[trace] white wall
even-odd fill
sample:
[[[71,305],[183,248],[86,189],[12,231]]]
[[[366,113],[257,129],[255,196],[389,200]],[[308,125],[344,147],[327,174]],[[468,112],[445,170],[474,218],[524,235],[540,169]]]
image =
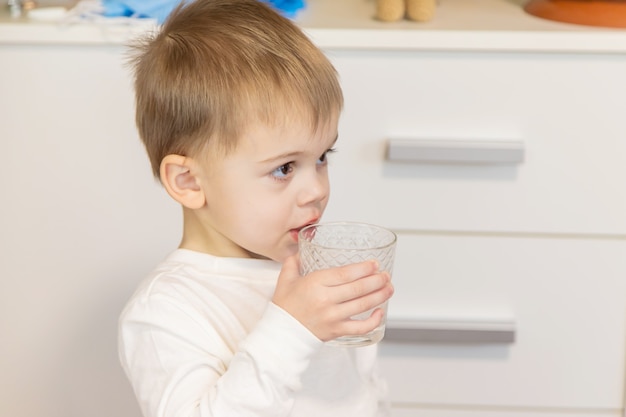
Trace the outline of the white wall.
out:
[[[0,416],[17,417],[135,417],[140,415],[130,387],[119,365],[116,344],[118,314],[137,283],[168,252],[178,245],[180,210],[152,178],[146,157],[135,131],[132,87],[127,69],[123,65],[123,47],[4,46],[0,47],[0,188],[3,197],[0,206]]]

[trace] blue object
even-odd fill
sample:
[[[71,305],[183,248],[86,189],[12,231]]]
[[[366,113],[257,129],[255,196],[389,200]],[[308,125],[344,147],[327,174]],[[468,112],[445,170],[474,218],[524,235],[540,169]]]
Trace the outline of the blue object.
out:
[[[106,17],[126,17],[149,18],[156,19],[159,24],[162,24],[177,5],[186,0],[102,0],[102,5],[104,9],[103,14]],[[260,0],[270,5],[289,18],[293,18],[299,10],[305,7],[305,0]]]
[[[103,15],[107,17],[126,17],[149,18],[156,19],[159,24],[163,23],[172,11],[182,0],[102,0],[102,5],[104,9]]]
[[[283,13],[287,17],[292,18],[296,16],[297,12],[305,7],[305,0],[262,0],[269,4],[279,11]]]

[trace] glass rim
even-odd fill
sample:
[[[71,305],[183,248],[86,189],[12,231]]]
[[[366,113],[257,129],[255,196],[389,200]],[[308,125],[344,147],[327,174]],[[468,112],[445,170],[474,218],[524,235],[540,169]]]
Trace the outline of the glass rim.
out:
[[[329,249],[351,251],[374,250],[384,249],[393,246],[397,241],[397,234],[391,230],[385,227],[379,225],[363,222],[339,221],[333,221],[329,222],[324,222],[316,223],[303,227],[298,233],[298,243],[314,245],[320,248]],[[305,233],[313,229],[329,227],[333,227],[336,226],[355,226],[365,228],[376,229],[384,232],[390,235],[390,241],[384,244],[366,248],[339,248],[335,246],[331,246],[318,243],[312,241],[304,238]]]

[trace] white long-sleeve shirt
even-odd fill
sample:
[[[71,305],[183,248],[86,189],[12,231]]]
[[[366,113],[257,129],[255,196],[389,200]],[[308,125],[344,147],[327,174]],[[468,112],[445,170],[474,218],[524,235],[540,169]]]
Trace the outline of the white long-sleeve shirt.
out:
[[[120,318],[119,348],[121,363],[130,380],[145,417],[210,417],[312,416],[370,417],[386,415],[383,384],[376,377],[376,345],[358,348],[328,347],[285,311],[270,302],[280,269],[279,263],[267,260],[216,257],[198,252],[180,249],[175,251],[142,283],[129,301]]]

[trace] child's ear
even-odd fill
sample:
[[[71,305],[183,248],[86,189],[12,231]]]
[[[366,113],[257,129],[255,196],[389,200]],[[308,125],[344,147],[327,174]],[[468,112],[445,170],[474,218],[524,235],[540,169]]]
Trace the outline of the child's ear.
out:
[[[206,202],[206,198],[197,178],[191,171],[192,159],[181,155],[170,154],[164,157],[160,166],[160,175],[161,181],[169,195],[185,207],[192,209],[198,209],[204,206]]]

